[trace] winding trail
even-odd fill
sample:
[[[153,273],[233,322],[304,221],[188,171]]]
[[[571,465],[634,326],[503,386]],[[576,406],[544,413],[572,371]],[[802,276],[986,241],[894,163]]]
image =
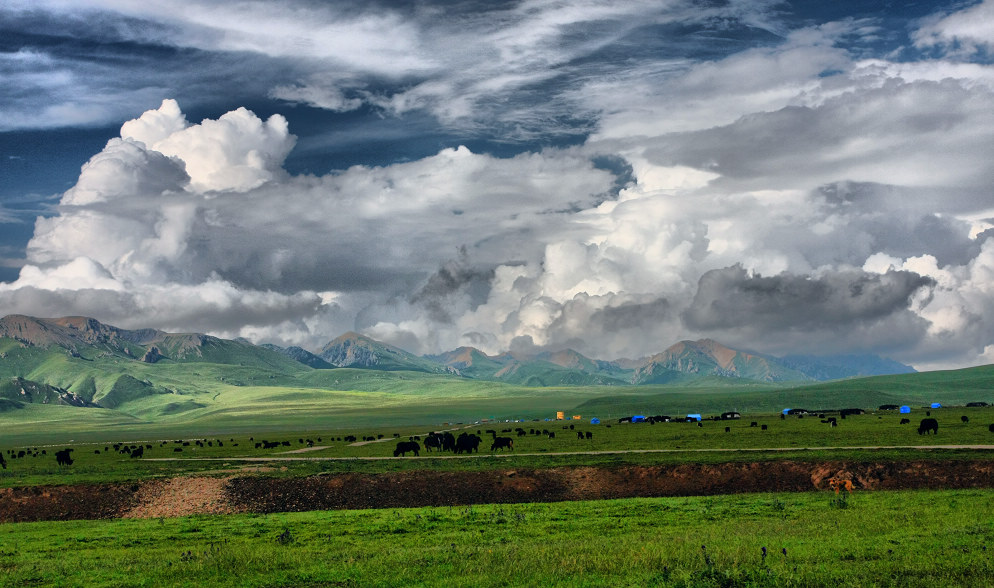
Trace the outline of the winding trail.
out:
[[[606,450],[598,451],[548,452],[516,453],[481,453],[462,455],[425,454],[419,457],[367,456],[351,456],[347,457],[327,456],[287,457],[285,454],[319,450],[324,448],[308,448],[286,452],[271,457],[261,456],[239,457],[203,457],[189,458],[171,457],[157,458],[147,457],[144,461],[236,461],[257,462],[280,461],[351,461],[360,460],[371,461],[384,460],[508,458],[518,456],[549,456],[594,455],[669,453],[716,453],[751,452],[781,452],[831,450],[955,450],[960,449],[982,451],[994,451],[994,445],[978,444],[976,445],[924,445],[902,446],[827,446],[805,447],[750,448],[655,449]],[[385,438],[377,441],[394,440]],[[375,441],[370,441],[361,444],[367,444]]]

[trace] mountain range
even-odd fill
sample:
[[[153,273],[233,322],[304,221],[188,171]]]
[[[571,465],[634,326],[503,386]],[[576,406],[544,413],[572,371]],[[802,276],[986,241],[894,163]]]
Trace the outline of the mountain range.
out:
[[[530,386],[607,385],[628,385],[685,383],[707,377],[732,378],[767,383],[808,382],[878,375],[913,373],[912,367],[874,355],[794,356],[782,358],[732,349],[710,339],[677,342],[659,353],[639,360],[620,359],[609,361],[591,359],[572,349],[525,354],[508,352],[490,356],[473,347],[462,347],[440,354],[420,356],[350,331],[331,341],[315,355],[296,348],[282,348],[272,345],[266,347],[314,367],[320,360],[332,366],[395,371],[415,371],[429,373],[448,373],[470,379],[498,381]]]
[[[435,355],[419,356],[353,332],[336,337],[316,353],[297,347],[256,345],[244,340],[230,340],[197,333],[176,334],[153,329],[125,330],[83,316],[45,319],[13,314],[0,319],[0,413],[22,403],[114,408],[127,405],[139,413],[142,406],[155,406],[158,413],[171,414],[205,406],[203,397],[217,386],[298,387],[345,390],[349,384],[336,373],[374,372],[419,373],[447,379],[488,381],[534,387],[665,385],[704,386],[804,384],[823,380],[915,372],[911,367],[874,356],[793,356],[779,358],[732,349],[712,340],[681,341],[652,356],[638,360],[597,361],[572,350],[530,354],[510,353],[488,355],[470,346]]]

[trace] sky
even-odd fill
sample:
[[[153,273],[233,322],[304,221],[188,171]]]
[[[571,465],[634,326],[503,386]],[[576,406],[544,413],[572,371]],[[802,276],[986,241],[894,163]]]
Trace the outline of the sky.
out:
[[[121,327],[204,333],[316,350],[345,331],[356,331],[422,355],[471,345],[487,353],[572,349],[598,359],[641,358],[686,339],[712,338],[728,346],[771,355],[876,353],[927,371],[994,363],[994,0],[933,2],[718,0],[578,0],[346,2],[307,0],[6,0],[0,4],[0,314],[91,317]]]

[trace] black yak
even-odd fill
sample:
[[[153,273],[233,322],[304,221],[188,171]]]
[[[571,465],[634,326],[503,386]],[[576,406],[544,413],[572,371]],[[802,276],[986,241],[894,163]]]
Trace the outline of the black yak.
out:
[[[910,419],[906,418],[902,418],[899,424],[903,425],[906,424],[910,424]]]
[[[395,451],[393,452],[394,457],[401,456],[406,456],[406,452],[413,452],[415,456],[418,456],[421,448],[417,442],[411,441],[401,441],[397,443]]]
[[[926,418],[921,420],[918,430],[919,435],[926,434],[930,431],[936,435],[938,431],[938,423],[936,419],[932,418]]]
[[[507,448],[513,450],[513,442],[512,438],[506,437],[494,437],[494,439],[490,449],[492,451],[499,449]]]
[[[70,457],[70,453],[74,450],[71,448],[68,448],[55,452],[56,461],[59,466],[70,466],[75,461]]]
[[[426,451],[430,452],[434,449],[441,451],[442,447],[442,437],[432,432],[425,437],[424,442]]]
[[[456,454],[467,453],[478,452],[478,447],[482,440],[480,437],[474,434],[469,434],[463,433],[456,439],[455,450]]]

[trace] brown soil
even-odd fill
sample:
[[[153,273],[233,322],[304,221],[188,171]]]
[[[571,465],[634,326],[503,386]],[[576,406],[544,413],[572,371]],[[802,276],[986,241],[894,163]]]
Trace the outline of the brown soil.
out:
[[[167,480],[157,480],[142,484],[136,495],[138,504],[122,514],[123,518],[148,518],[185,516],[195,514],[230,514],[238,511],[228,498],[225,487],[230,478],[200,477],[180,477]]]
[[[785,492],[827,489],[830,478],[851,480],[857,490],[994,488],[994,461],[919,461],[901,462],[777,462],[537,469],[450,472],[425,470],[396,473],[323,475],[293,478],[273,478],[255,475],[216,477],[187,477],[136,483],[13,488],[0,489],[0,522],[171,516],[215,513],[296,511],[559,501],[635,497],[709,495],[754,492]]]

